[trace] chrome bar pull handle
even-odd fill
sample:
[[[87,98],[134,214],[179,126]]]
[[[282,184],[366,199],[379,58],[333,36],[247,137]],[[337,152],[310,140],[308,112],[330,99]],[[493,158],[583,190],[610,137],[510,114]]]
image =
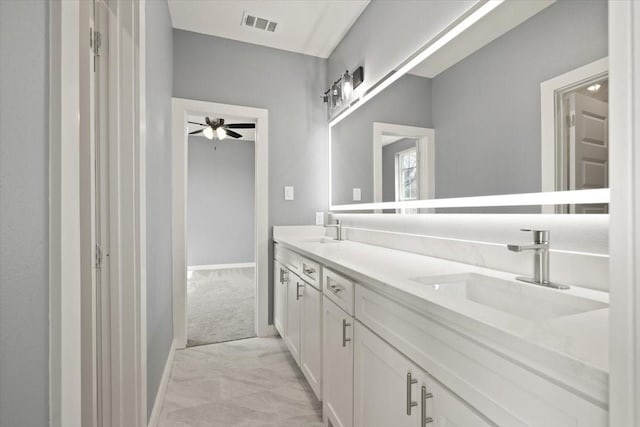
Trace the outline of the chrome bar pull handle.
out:
[[[433,397],[433,394],[427,392],[426,386],[421,386],[421,399],[422,403],[421,410],[421,422],[422,427],[426,427],[426,425],[433,422],[433,418],[427,416],[427,404],[426,400]]]
[[[352,323],[348,323],[346,319],[343,319],[342,324],[342,330],[343,334],[342,345],[344,347],[346,347],[347,343],[351,341],[351,339],[346,337],[346,328],[352,325],[350,324]]]
[[[406,414],[411,417],[411,413],[412,407],[418,406],[418,402],[412,401],[412,385],[417,383],[417,379],[413,379],[411,372],[407,373],[406,392],[406,400],[407,398],[406,407]]]
[[[305,285],[301,285],[300,282],[296,282],[296,300],[299,300],[302,296],[299,292],[300,288],[303,288],[304,286]]]

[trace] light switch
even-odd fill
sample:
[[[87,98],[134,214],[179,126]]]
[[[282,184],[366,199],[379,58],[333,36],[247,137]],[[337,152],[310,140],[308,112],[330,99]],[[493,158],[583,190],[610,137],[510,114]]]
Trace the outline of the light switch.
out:
[[[284,189],[284,196],[286,201],[289,201],[294,200],[294,187],[292,186],[285,186]]]
[[[324,225],[325,221],[324,220],[324,212],[316,212],[316,219],[315,224],[318,225]]]
[[[353,201],[361,201],[361,189],[359,188],[353,188]]]

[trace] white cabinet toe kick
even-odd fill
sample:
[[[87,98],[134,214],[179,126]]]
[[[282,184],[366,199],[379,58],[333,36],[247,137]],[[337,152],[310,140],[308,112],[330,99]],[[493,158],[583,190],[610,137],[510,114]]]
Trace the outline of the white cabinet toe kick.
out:
[[[521,426],[608,426],[607,398],[580,389],[580,385],[562,382],[563,375],[554,376],[544,372],[487,341],[485,336],[475,335],[472,328],[463,332],[434,311],[416,309],[401,298],[396,298],[374,279],[370,282],[352,266],[338,264],[335,258],[324,258],[306,244],[284,241],[275,244],[274,277],[274,323],[317,397],[323,401],[323,419],[326,426],[340,427]],[[598,376],[593,382],[602,382]]]

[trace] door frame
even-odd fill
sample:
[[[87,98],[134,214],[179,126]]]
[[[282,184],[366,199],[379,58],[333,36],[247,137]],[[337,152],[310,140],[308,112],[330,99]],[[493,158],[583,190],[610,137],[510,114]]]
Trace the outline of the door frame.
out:
[[[94,161],[94,99],[93,53],[90,42],[93,26],[93,1],[50,2],[49,125],[50,150],[49,155],[49,399],[50,423],[53,427],[97,426],[97,381],[95,273],[95,214]],[[110,419],[113,425],[147,426],[146,393],[146,303],[145,263],[146,251],[144,94],[145,82],[145,45],[144,40],[145,0],[133,2],[115,2],[108,32],[101,37],[109,39],[109,80],[113,97],[109,100],[110,122],[109,219],[111,226],[109,259],[111,299],[110,340],[110,388],[106,391],[111,397]]]
[[[559,154],[558,142],[561,137],[556,131],[556,121],[560,112],[556,103],[556,94],[579,84],[607,74],[609,70],[609,58],[605,57],[540,83],[541,109],[541,192],[565,191],[559,189],[556,184],[561,177],[556,164],[556,158]],[[550,206],[551,212],[546,213],[553,213],[553,206]]]
[[[611,189],[610,212],[610,264],[609,269],[610,305],[609,346],[610,350],[609,393],[609,426],[625,426],[640,425],[640,220],[640,78],[640,1],[609,1],[610,100],[609,141],[616,141],[610,145],[610,185]]]
[[[187,206],[188,180],[188,131],[186,125],[188,115],[209,115],[213,113],[228,116],[241,117],[256,121],[255,162],[255,252],[256,269],[255,273],[256,293],[255,328],[257,336],[268,336],[275,335],[275,327],[269,324],[269,295],[268,291],[269,277],[268,246],[269,239],[268,212],[268,110],[264,109],[179,98],[172,98],[172,189],[172,234],[173,292],[173,318],[174,338],[177,349],[185,348],[187,343]]]
[[[417,139],[419,174],[419,181],[418,186],[420,195],[419,199],[432,199],[435,194],[435,130],[431,128],[427,128],[378,122],[373,122],[373,191],[374,203],[383,202],[382,150],[385,145],[382,140],[383,133],[388,133]],[[427,165],[425,174],[422,165]]]

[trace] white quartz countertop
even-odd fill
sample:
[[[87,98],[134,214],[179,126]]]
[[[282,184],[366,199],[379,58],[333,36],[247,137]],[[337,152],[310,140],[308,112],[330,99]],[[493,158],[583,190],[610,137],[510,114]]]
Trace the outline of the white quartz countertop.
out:
[[[566,293],[608,304],[606,308],[542,320],[532,320],[510,314],[469,300],[443,295],[412,279],[455,274],[475,273],[511,281],[515,280],[515,275],[442,259],[350,241],[331,243],[319,243],[319,230],[312,227],[300,228],[298,233],[291,231],[296,227],[275,227],[274,241],[354,279],[359,284],[384,295],[419,312],[438,318],[450,326],[555,381],[590,399],[606,405],[608,401],[608,336],[609,314],[607,293],[576,287],[567,290],[543,289],[547,292]],[[518,282],[525,286],[539,286]]]

